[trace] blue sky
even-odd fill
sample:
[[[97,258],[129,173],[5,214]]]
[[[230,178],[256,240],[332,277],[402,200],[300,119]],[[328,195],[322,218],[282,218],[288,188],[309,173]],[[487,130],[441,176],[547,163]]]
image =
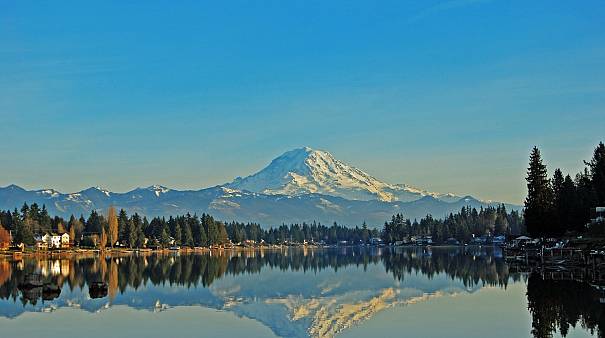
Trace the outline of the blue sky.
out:
[[[27,188],[53,187],[68,192],[99,185],[119,192],[153,184],[193,189],[219,184],[256,171],[285,150],[306,145],[325,150],[383,180],[414,185],[435,191],[471,194],[480,198],[520,202],[525,195],[524,176],[530,147],[539,145],[550,168],[576,173],[599,141],[605,139],[605,1],[494,1],[468,0],[436,1],[178,1],[0,1],[0,186],[16,183]]]

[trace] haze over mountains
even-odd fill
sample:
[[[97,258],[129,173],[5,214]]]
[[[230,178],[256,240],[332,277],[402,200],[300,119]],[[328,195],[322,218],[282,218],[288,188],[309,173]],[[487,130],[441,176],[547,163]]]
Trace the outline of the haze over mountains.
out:
[[[391,184],[380,181],[360,170],[336,159],[328,152],[306,147],[289,151],[273,160],[269,165],[257,173],[243,178],[239,177],[230,183],[205,189],[180,191],[157,185],[121,193],[116,193],[97,187],[74,193],[62,193],[53,189],[45,189],[28,191],[14,184],[0,189],[0,208],[5,209],[19,208],[24,202],[45,204],[50,213],[63,216],[87,214],[92,210],[105,211],[111,204],[132,213],[137,212],[148,217],[174,215],[188,213],[209,213],[225,221],[259,222],[266,226],[285,223],[318,221],[324,223],[336,222],[348,225],[360,225],[365,220],[369,226],[379,226],[396,213],[401,213],[412,219],[430,215],[440,218],[465,206],[478,207],[499,204],[491,201],[480,201],[472,197],[430,192],[402,184]],[[519,209],[514,205],[506,205],[510,209]]]

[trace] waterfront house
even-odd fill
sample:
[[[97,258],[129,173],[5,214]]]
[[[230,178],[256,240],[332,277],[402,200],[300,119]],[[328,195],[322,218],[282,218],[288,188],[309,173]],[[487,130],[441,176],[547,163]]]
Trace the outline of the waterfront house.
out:
[[[69,246],[69,234],[66,233],[62,234],[50,233],[46,233],[43,235],[38,235],[34,236],[36,248],[41,249],[49,249],[67,247]]]
[[[449,245],[460,245],[460,242],[456,239],[452,237],[446,240],[446,244]]]
[[[68,248],[70,247],[71,239],[69,233],[65,233],[67,232],[60,234],[60,238],[61,248]]]
[[[256,241],[249,239],[245,240],[240,244],[247,247],[255,247],[256,245]]]
[[[432,245],[433,243],[432,236],[428,235],[424,236],[420,236],[416,238],[416,245]]]
[[[591,218],[591,222],[594,224],[595,223],[605,223],[605,207],[595,207],[591,212],[593,216],[593,218]]]
[[[530,237],[524,236],[520,236],[514,239],[513,239],[511,243],[509,243],[509,247],[514,248],[519,248],[524,246],[532,242],[532,240]]]
[[[35,245],[36,249],[44,249],[48,248],[48,244],[43,240],[43,236],[39,235],[35,235],[34,237]]]
[[[370,239],[370,244],[373,245],[378,246],[383,245],[383,240],[381,238],[377,237],[374,237]]]
[[[492,243],[495,245],[501,245],[505,243],[506,239],[507,238],[503,235],[499,235],[492,238]]]
[[[48,234],[47,232],[42,238],[43,242],[47,244],[48,248],[58,249],[61,248],[65,248],[69,247],[70,237],[68,233],[64,233],[60,234],[54,233]]]
[[[488,243],[488,237],[485,235],[481,236],[475,237],[471,240],[471,244],[476,245],[484,245]]]
[[[54,233],[50,235],[50,247],[53,248],[60,248],[61,246],[61,236],[58,234]]]

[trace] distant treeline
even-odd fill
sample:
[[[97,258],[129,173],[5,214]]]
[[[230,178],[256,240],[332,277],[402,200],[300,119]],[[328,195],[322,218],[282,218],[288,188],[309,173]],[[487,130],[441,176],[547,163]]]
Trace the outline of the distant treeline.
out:
[[[364,224],[360,227],[347,227],[334,223],[330,227],[316,222],[280,226],[264,230],[258,223],[243,223],[235,222],[227,223],[215,220],[211,215],[204,214],[200,216],[188,214],[169,218],[157,217],[150,220],[136,213],[130,216],[122,209],[116,214],[111,207],[107,217],[93,210],[87,218],[71,216],[67,221],[60,217],[50,217],[45,206],[40,207],[35,203],[30,206],[25,203],[20,211],[0,211],[0,226],[12,232],[14,243],[24,243],[32,246],[35,242],[34,235],[55,232],[61,233],[68,232],[75,246],[112,246],[118,243],[129,248],[181,246],[202,247],[226,244],[230,242],[239,243],[249,240],[256,242],[263,241],[268,244],[277,244],[310,242],[330,244],[346,241],[352,243],[367,243],[371,237],[379,236],[378,230],[369,228]],[[104,240],[90,240],[95,236],[107,238]],[[111,239],[115,231],[115,242]]]
[[[594,150],[592,159],[588,162],[585,161],[585,168],[573,178],[568,174],[564,177],[560,169],[555,170],[553,176],[549,179],[546,165],[542,161],[540,150],[535,146],[531,153],[526,179],[527,181],[528,194],[525,201],[524,218],[528,233],[535,237],[563,235],[568,232],[573,233],[581,233],[589,230],[593,235],[605,235],[604,225],[588,226],[591,218],[591,210],[599,206],[605,206],[605,145],[601,142]]]
[[[451,214],[444,219],[436,219],[429,215],[421,219],[419,222],[415,220],[412,222],[400,214],[394,215],[390,222],[385,222],[381,235],[383,240],[388,243],[408,240],[413,236],[432,236],[432,240],[437,243],[442,243],[446,241],[450,238],[454,238],[459,241],[468,243],[473,239],[473,235],[476,237],[487,235],[516,235],[524,232],[523,222],[519,212],[513,210],[509,214],[504,205],[495,207],[480,208],[479,212],[476,208],[463,207],[459,213]]]
[[[452,237],[464,242],[469,242],[473,237],[488,234],[518,234],[523,232],[523,225],[519,213],[515,211],[507,212],[504,206],[475,209],[464,206],[459,213],[451,214],[444,220],[435,219],[429,215],[419,221],[406,219],[400,214],[393,216],[391,222],[386,222],[382,231],[371,229],[364,223],[361,227],[348,227],[334,223],[329,226],[317,222],[286,225],[264,229],[257,223],[223,222],[215,220],[211,215],[204,214],[200,216],[188,214],[169,218],[157,217],[150,220],[136,213],[130,216],[122,209],[117,214],[110,208],[107,217],[95,211],[91,212],[88,218],[71,216],[67,221],[60,217],[51,217],[44,206],[40,207],[35,203],[30,206],[25,203],[20,211],[0,211],[0,226],[12,231],[14,243],[35,244],[34,235],[55,232],[61,233],[68,232],[75,246],[110,246],[118,244],[129,248],[182,246],[201,247],[239,243],[250,240],[258,243],[262,241],[268,244],[309,243],[337,244],[344,241],[348,243],[369,243],[371,238],[381,237],[385,242],[389,243],[420,235],[431,235],[436,243],[441,243]],[[113,241],[111,234],[103,245],[100,240],[91,241],[91,236],[116,233]],[[117,228],[112,231],[112,223]]]

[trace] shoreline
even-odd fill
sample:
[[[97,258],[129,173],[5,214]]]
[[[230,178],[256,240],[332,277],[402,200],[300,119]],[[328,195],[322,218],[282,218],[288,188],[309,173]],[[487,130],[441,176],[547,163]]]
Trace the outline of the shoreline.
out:
[[[103,254],[113,256],[152,254],[209,253],[236,252],[251,252],[298,249],[307,250],[323,250],[353,248],[382,249],[405,248],[420,248],[424,249],[431,248],[439,249],[458,248],[499,248],[499,246],[491,245],[445,245],[422,245],[375,246],[353,245],[341,246],[295,245],[280,245],[245,247],[240,246],[226,247],[201,247],[172,249],[168,248],[156,249],[136,249],[116,248],[103,250],[83,248],[67,249],[12,251],[13,250],[0,251],[0,258],[41,257],[71,257],[75,256],[86,257],[95,257]]]

